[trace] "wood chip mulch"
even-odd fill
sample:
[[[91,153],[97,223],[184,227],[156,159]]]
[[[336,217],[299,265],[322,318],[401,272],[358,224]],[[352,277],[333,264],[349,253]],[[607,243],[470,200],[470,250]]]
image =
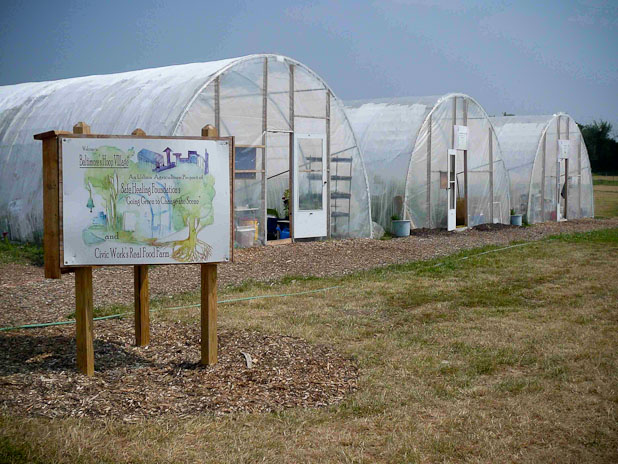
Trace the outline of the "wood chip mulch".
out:
[[[237,285],[248,280],[275,281],[287,275],[320,276],[336,276],[377,267],[445,256],[466,249],[487,245],[506,245],[517,240],[538,240],[554,234],[618,227],[618,218],[576,220],[558,223],[550,222],[523,228],[497,225],[477,227],[473,229],[455,233],[432,229],[417,230],[409,237],[385,241],[368,239],[355,239],[297,243],[278,246],[265,246],[235,251],[235,262],[218,266],[219,286]],[[0,327],[5,326],[65,320],[68,315],[74,312],[74,274],[64,274],[61,280],[44,279],[43,268],[22,264],[0,264]],[[93,273],[94,305],[99,306],[111,304],[133,304],[133,268],[112,266],[96,268]],[[173,294],[199,291],[200,279],[199,266],[193,265],[154,266],[150,272],[151,297],[167,297],[173,306]]]
[[[180,418],[202,414],[224,414],[237,411],[274,411],[290,407],[319,407],[335,403],[357,388],[358,373],[355,363],[325,346],[312,345],[298,338],[247,331],[220,330],[219,364],[205,368],[199,364],[199,326],[161,321],[151,325],[151,346],[135,348],[132,327],[122,320],[97,321],[95,345],[95,377],[88,378],[75,371],[75,350],[74,325],[58,326],[41,329],[0,332],[0,409],[15,415],[58,417],[111,417],[130,422],[170,414]],[[432,230],[418,230],[410,237],[385,241],[366,239],[336,240],[237,250],[235,263],[219,266],[219,285],[236,285],[248,280],[275,281],[287,275],[338,275],[392,264],[433,258],[484,245],[506,245],[516,240],[538,240],[553,234],[618,227],[618,218],[602,220],[584,220],[541,224],[526,228],[487,226],[456,233]],[[74,276],[69,274],[58,280],[44,280],[42,268],[21,264],[0,264],[0,326],[65,320],[74,309]],[[133,304],[133,269],[126,267],[103,267],[94,270],[95,306],[116,303]],[[199,266],[161,266],[152,269],[150,280],[152,296],[166,296],[173,305],[175,294],[199,290]],[[250,355],[253,365],[249,369],[244,352]]]
[[[178,418],[207,414],[218,415],[235,412],[275,411],[293,407],[321,407],[339,402],[349,393],[356,390],[358,373],[355,363],[325,346],[310,344],[298,338],[247,331],[221,330],[219,336],[219,362],[213,366],[199,365],[199,327],[182,323],[157,322],[151,328],[151,346],[135,348],[131,327],[121,321],[105,321],[98,324],[95,342],[95,374],[92,378],[78,374],[75,368],[74,327],[56,327],[33,331],[23,331],[0,334],[0,410],[15,416],[75,417],[114,418],[129,422],[171,414]],[[248,354],[252,363],[251,369],[244,354]]]

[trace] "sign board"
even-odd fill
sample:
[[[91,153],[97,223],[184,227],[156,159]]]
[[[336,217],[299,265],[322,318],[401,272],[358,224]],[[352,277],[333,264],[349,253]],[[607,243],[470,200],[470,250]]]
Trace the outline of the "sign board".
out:
[[[455,137],[455,150],[468,150],[468,126],[454,125]]]
[[[558,142],[558,155],[559,159],[567,159],[569,158],[570,146],[570,140],[566,139],[559,139]]]
[[[232,156],[230,139],[209,140],[198,137],[134,137],[112,136],[106,137],[61,135],[59,144],[61,164],[62,265],[67,266],[170,264],[205,263],[229,261],[231,252],[231,204]]]

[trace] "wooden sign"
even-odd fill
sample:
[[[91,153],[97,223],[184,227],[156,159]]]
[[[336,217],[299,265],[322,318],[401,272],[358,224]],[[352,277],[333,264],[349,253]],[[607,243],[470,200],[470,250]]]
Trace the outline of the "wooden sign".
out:
[[[43,185],[45,277],[59,279],[64,272],[75,271],[77,367],[86,376],[94,373],[92,265],[134,265],[136,346],[149,345],[149,291],[148,264],[201,263],[201,364],[210,365],[217,363],[217,262],[231,261],[233,249],[233,220],[234,137],[219,137],[215,127],[208,125],[202,129],[202,137],[149,137],[139,128],[129,136],[91,135],[88,124],[81,122],[74,126],[73,132],[51,131],[33,136],[43,142]]]
[[[107,136],[52,131],[34,136],[43,142],[45,276],[59,279],[62,271],[74,266],[201,263],[230,261],[233,253],[232,203],[233,187],[233,138],[125,136]]]
[[[231,144],[228,139],[206,140],[196,138],[114,137],[75,136],[65,135],[60,137],[62,192],[62,255],[63,266],[161,264],[228,262],[231,254]]]

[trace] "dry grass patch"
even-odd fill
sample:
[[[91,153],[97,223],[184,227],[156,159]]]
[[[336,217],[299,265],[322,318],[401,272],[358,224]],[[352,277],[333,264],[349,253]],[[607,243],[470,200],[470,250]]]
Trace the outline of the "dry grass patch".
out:
[[[273,413],[234,414],[218,418],[200,416],[185,420],[167,416],[130,425],[94,422],[89,420],[4,417],[0,423],[6,446],[18,447],[23,456],[51,462],[371,462],[616,462],[618,458],[618,424],[616,413],[618,382],[618,289],[617,282],[618,229],[563,237],[463,260],[467,252],[444,259],[396,266],[341,278],[289,279],[280,285],[254,284],[224,291],[224,298],[303,291],[337,285],[342,286],[322,293],[229,303],[220,307],[221,330],[242,330],[299,337],[311,344],[325,344],[354,359],[359,367],[358,390],[339,404],[319,409],[290,409]],[[196,308],[157,313],[152,324],[180,321],[198,324]],[[155,307],[172,306],[168,299],[153,302]],[[184,295],[183,304],[197,301],[197,295]]]

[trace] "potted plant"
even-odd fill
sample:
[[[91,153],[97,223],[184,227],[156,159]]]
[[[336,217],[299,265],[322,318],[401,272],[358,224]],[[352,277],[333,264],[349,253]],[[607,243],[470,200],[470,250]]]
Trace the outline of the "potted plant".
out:
[[[516,214],[514,209],[511,209],[510,214],[510,221],[511,225],[518,226],[522,226],[522,214]]]
[[[404,237],[410,235],[410,220],[402,220],[399,215],[394,215],[391,217],[392,225],[392,232],[395,237]]]
[[[284,217],[285,219],[289,219],[289,209],[290,191],[291,190],[287,189],[283,192],[282,200],[284,207]]]
[[[277,223],[277,227],[278,231],[277,234],[279,239],[283,239],[290,238],[290,201],[291,193],[289,189],[286,189],[283,194],[282,199],[283,204],[284,208],[284,217],[278,219]]]

